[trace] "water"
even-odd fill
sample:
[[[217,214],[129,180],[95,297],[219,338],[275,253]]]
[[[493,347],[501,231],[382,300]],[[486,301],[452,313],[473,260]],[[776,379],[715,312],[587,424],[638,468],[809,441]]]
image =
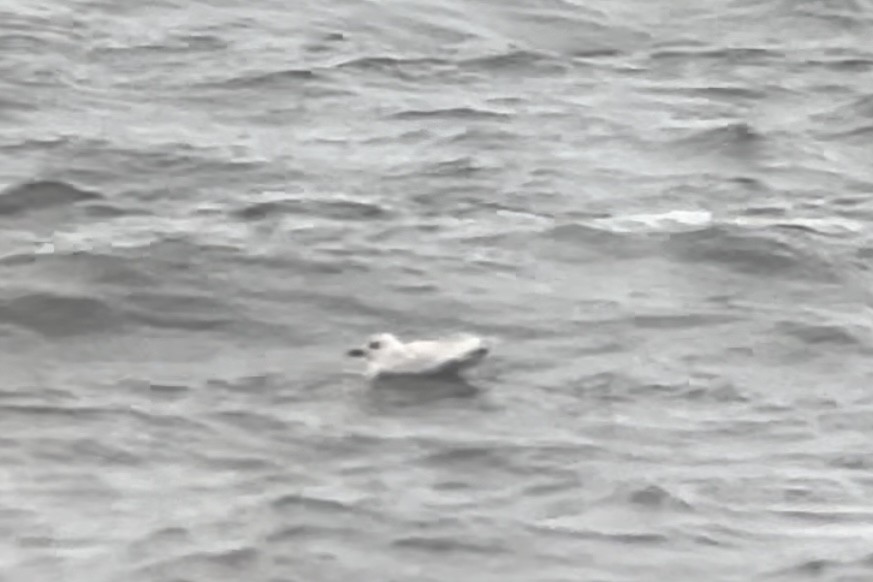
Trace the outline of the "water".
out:
[[[643,581],[866,580],[873,576],[873,466],[868,456],[873,423],[869,257],[873,254],[873,173],[869,161],[873,124],[873,3],[866,1],[573,2],[553,1],[278,2],[274,0],[140,3],[8,0],[0,11],[0,370],[0,580],[133,581],[266,580]],[[500,349],[470,379],[474,392],[427,386],[370,390],[342,353],[378,330],[413,338],[459,331],[500,337]]]

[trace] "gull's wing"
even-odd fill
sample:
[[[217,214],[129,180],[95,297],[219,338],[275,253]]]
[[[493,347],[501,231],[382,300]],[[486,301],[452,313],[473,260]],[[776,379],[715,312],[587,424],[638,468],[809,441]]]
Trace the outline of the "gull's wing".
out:
[[[478,362],[488,353],[485,343],[481,338],[466,336],[440,341],[422,341],[412,342],[406,346],[406,360],[401,368],[412,373],[426,373],[430,374],[451,373],[459,371]]]

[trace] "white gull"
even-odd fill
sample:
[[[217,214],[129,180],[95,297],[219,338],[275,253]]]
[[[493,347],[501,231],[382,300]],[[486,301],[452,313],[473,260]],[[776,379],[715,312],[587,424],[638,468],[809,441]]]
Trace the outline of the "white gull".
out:
[[[355,348],[348,351],[347,356],[362,358],[367,362],[366,375],[370,378],[393,376],[453,376],[476,365],[489,353],[490,349],[482,338],[470,335],[431,340],[422,340],[405,343],[391,333],[382,333],[371,336],[363,347]]]

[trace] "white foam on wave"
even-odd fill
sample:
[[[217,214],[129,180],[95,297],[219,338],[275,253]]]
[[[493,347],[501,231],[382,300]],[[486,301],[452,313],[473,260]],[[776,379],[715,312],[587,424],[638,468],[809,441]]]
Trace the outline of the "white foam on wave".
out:
[[[707,226],[713,223],[713,214],[705,210],[672,210],[658,213],[633,214],[593,220],[594,226],[616,232],[630,232],[676,230],[691,228],[698,228]]]
[[[836,235],[862,233],[865,229],[865,225],[858,221],[838,216],[828,217],[785,217],[741,216],[716,218],[713,213],[705,210],[671,210],[666,212],[645,214],[633,214],[593,220],[593,226],[614,232],[678,232],[703,228],[716,224],[732,225],[747,228],[795,227],[824,234]]]

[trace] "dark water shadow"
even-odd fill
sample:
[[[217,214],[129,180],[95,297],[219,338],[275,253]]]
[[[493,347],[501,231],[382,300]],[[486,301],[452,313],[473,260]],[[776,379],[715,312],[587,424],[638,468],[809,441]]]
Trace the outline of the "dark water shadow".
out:
[[[461,376],[394,376],[375,379],[371,381],[366,397],[369,404],[378,407],[408,407],[429,404],[439,401],[472,398],[482,393],[483,389]]]

